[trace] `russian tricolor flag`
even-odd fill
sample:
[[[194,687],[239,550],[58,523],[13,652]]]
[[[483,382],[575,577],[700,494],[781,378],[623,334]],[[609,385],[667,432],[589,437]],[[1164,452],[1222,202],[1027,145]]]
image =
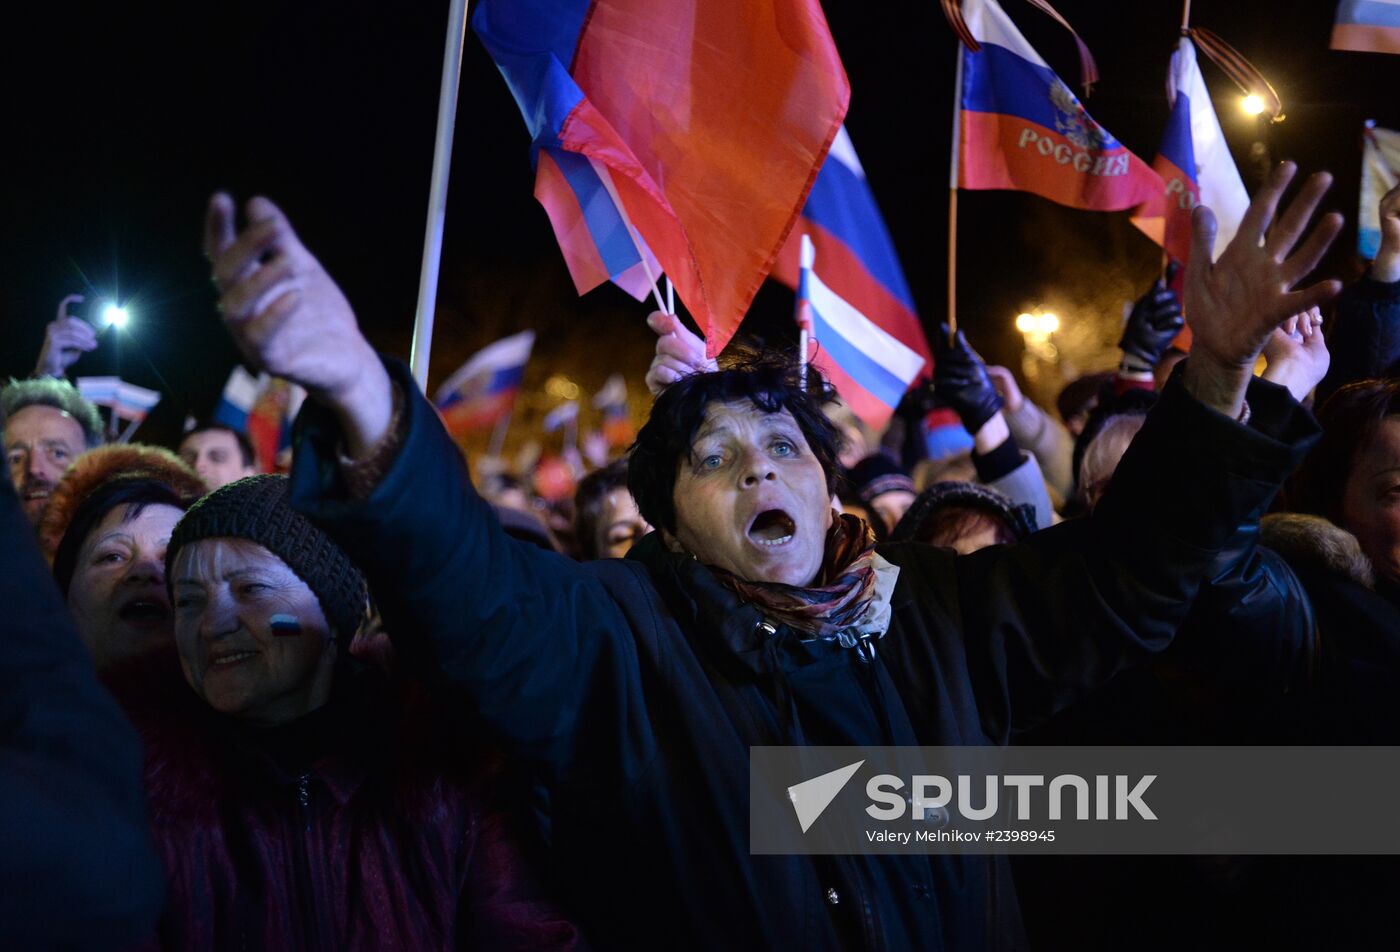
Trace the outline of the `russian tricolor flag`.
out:
[[[648,247],[705,333],[710,356],[717,354],[734,334],[798,216],[847,108],[849,85],[817,0],[605,0],[480,0],[473,18],[474,29],[499,67],[527,123],[536,170],[536,193],[545,204],[579,287],[607,278],[624,282]],[[629,255],[617,236],[625,221],[634,225],[646,244]],[[600,186],[616,201],[616,218],[601,207]],[[588,160],[586,165],[563,158],[566,153]]]
[[[1400,54],[1400,0],[1342,0],[1338,8],[1331,43],[1332,49],[1396,54]]]
[[[495,342],[480,350],[442,384],[433,399],[449,432],[459,436],[491,426],[510,411],[520,388],[535,338],[533,330],[527,330]]]
[[[968,28],[981,45],[979,53],[963,48],[958,188],[972,189],[1006,189],[1030,192],[1067,206],[1089,210],[1112,211],[1159,204],[1163,185],[1156,173],[1093,120],[1069,88],[1030,45],[995,0],[966,0],[962,9]]]
[[[307,394],[302,388],[264,373],[256,377],[241,366],[234,366],[212,416],[214,421],[246,433],[265,472],[278,471],[280,456],[291,447],[292,423]]]
[[[1167,92],[1172,109],[1160,150],[1152,165],[1165,183],[1160,215],[1136,216],[1133,223],[1166,249],[1171,258],[1184,265],[1191,255],[1191,211],[1203,203],[1215,213],[1217,224],[1216,254],[1223,250],[1236,233],[1249,203],[1249,197],[1225,139],[1197,61],[1195,44],[1184,36],[1172,58]]]
[[[926,365],[925,358],[876,324],[827,286],[814,271],[815,250],[812,242],[804,235],[801,241],[801,274],[798,293],[803,319],[810,322],[809,332],[816,343],[816,354],[813,361],[826,375],[843,400],[862,421],[877,431],[884,427],[910,385]]]
[[[849,135],[843,126],[833,143],[803,209],[802,216],[779,257],[771,276],[792,288],[799,289],[802,273],[800,243],[809,239],[821,260],[824,285],[876,326],[931,365],[931,355],[901,265]]]

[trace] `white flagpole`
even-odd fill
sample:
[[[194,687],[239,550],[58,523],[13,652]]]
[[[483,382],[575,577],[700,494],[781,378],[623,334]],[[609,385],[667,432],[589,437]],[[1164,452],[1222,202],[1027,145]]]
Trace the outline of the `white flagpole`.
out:
[[[441,254],[457,99],[460,82],[460,62],[465,37],[467,0],[451,0],[442,74],[430,193],[411,357],[412,372],[419,387],[426,393]]]
[[[639,231],[632,223],[618,192],[607,167],[597,160],[591,160],[594,169],[614,204],[623,224],[632,240],[641,262],[644,273],[650,283],[657,308],[667,314],[674,314],[674,309],[666,306],[662,298],[656,277],[653,273],[647,259],[647,252]]]
[[[805,389],[807,384],[807,368],[810,345],[810,312],[803,316],[801,312],[804,304],[799,295],[798,307],[799,313],[798,325],[799,329],[799,353],[798,357],[800,386]],[[810,273],[814,267],[815,248],[808,234],[802,233],[800,241],[800,270]]]

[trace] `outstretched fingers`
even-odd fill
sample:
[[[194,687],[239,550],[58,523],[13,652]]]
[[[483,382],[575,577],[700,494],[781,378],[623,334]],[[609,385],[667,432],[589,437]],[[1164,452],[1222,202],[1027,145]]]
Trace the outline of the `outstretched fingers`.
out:
[[[1342,229],[1344,220],[1340,214],[1334,212],[1323,216],[1301,247],[1284,261],[1282,267],[1282,277],[1286,286],[1290,287],[1301,281],[1317,267]]]
[[[1343,286],[1339,280],[1326,280],[1305,288],[1291,292],[1284,297],[1284,306],[1294,313],[1300,313],[1315,308],[1319,308],[1333,299],[1340,294]]]
[[[1277,260],[1281,260],[1291,252],[1306,230],[1319,204],[1332,185],[1332,176],[1326,172],[1318,172],[1309,177],[1297,196],[1293,199],[1269,233],[1265,245],[1266,251]]]
[[[1249,206],[1241,221],[1237,234],[1247,237],[1254,245],[1263,242],[1267,231],[1274,218],[1280,200],[1296,173],[1296,166],[1293,162],[1285,161],[1276,166]]]

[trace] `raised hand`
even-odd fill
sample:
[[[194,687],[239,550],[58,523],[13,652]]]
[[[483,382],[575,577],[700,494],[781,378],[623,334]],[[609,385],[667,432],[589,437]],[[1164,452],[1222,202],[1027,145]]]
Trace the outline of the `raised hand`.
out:
[[[713,371],[717,369],[716,361],[705,356],[705,340],[691,332],[675,315],[656,310],[647,317],[648,326],[658,335],[655,355],[645,378],[646,385],[653,395],[658,395],[669,385],[690,374]]]
[[[1387,283],[1400,281],[1400,184],[1383,195],[1379,205],[1379,214],[1381,234],[1381,243],[1375,259],[1371,266],[1370,275],[1374,280]]]
[[[957,412],[968,432],[975,435],[1005,404],[994,386],[983,361],[970,346],[961,330],[953,336],[945,323],[934,336],[934,392]]]
[[[1012,372],[1007,368],[994,365],[987,365],[986,371],[994,386],[1005,402],[1005,407],[1008,412],[1013,414],[1020,409],[1024,401],[1024,396]]]
[[[1155,282],[1135,303],[1128,317],[1119,346],[1123,353],[1123,369],[1133,372],[1150,373],[1160,360],[1166,349],[1179,334],[1184,324],[1181,304],[1175,292],[1168,286],[1174,278],[1175,263],[1169,269],[1167,276]]]
[[[238,233],[232,197],[222,193],[212,196],[206,217],[204,247],[209,259],[224,321],[245,358],[255,367],[304,386],[310,396],[334,410],[340,418],[351,454],[359,457],[383,436],[392,415],[392,390],[385,369],[361,333],[348,301],[314,256],[302,245],[284,214],[269,199],[257,197],[245,204],[247,226]]]
[[[1288,388],[1293,397],[1301,402],[1326,375],[1330,364],[1330,354],[1324,340],[1321,326],[1323,322],[1320,309],[1314,308],[1307,313],[1290,318],[1272,332],[1263,349],[1267,365],[1263,378]]]
[[[1193,215],[1193,252],[1185,277],[1185,310],[1194,337],[1184,379],[1185,386],[1200,401],[1234,418],[1242,414],[1244,395],[1253,367],[1270,333],[1291,316],[1307,312],[1339,294],[1341,283],[1331,279],[1297,290],[1293,288],[1317,266],[1343,225],[1341,215],[1329,212],[1302,241],[1309,222],[1332,181],[1328,173],[1312,175],[1275,222],[1279,201],[1297,169],[1291,162],[1278,166],[1250,205],[1233,240],[1213,265],[1211,260],[1216,234],[1215,216],[1203,205]]]
[[[97,332],[88,322],[68,314],[68,305],[84,301],[83,295],[72,294],[65,297],[59,302],[55,319],[47,325],[44,342],[41,348],[34,376],[49,376],[61,379],[82,354],[94,350],[98,345]]]

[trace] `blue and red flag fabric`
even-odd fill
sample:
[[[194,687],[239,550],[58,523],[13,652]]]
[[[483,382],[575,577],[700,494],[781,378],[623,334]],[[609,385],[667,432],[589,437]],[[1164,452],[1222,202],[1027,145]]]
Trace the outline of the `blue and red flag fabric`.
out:
[[[1226,142],[1199,67],[1194,42],[1183,36],[1173,55],[1169,74],[1168,95],[1171,111],[1161,147],[1153,166],[1165,183],[1160,216],[1134,217],[1134,223],[1163,247],[1171,258],[1184,266],[1191,254],[1191,219],[1193,208],[1202,203],[1211,208],[1217,220],[1216,256],[1234,238],[1250,200]]]
[[[1331,49],[1400,54],[1400,0],[1342,0],[1338,7],[1331,42]]]
[[[1382,197],[1400,182],[1400,131],[1383,128],[1368,120],[1363,137],[1363,158],[1361,174],[1360,203],[1358,214],[1358,252],[1363,257],[1371,261],[1378,254],[1381,238],[1379,207]]]
[[[631,422],[628,404],[628,395],[625,379],[620,373],[614,373],[608,378],[603,387],[592,397],[592,406],[600,413],[602,421],[600,430],[608,448],[613,449],[630,445],[636,434]]]
[[[972,36],[982,45],[979,52],[961,48],[963,79],[960,100],[958,187],[965,189],[1004,189],[1030,192],[1070,207],[1108,212],[1160,204],[1163,185],[1157,174],[1095,121],[1066,84],[1049,67],[994,0],[965,0],[961,11]]]
[[[931,369],[931,355],[900,262],[849,135],[843,126],[833,143],[791,236],[780,254],[771,276],[796,290],[801,282],[801,243],[804,236],[810,240],[821,263],[823,284],[868,320],[922,358]],[[818,366],[824,353],[818,352]]]
[[[501,70],[528,126],[537,187],[579,287],[608,279],[634,280],[643,252],[653,255],[706,335],[708,353],[715,356],[732,337],[798,216],[848,107],[849,86],[818,0],[656,0],[481,0],[472,26]],[[630,221],[643,240],[629,252],[623,241]],[[604,206],[598,188],[617,195],[612,213]]]
[[[801,269],[798,293],[801,318],[816,343],[816,351],[813,361],[824,373],[853,413],[877,432],[886,425],[905,392],[927,365],[925,358],[876,324],[824,283],[814,270],[814,244],[804,236],[801,242]]]
[[[476,353],[441,385],[434,395],[434,403],[452,436],[461,436],[490,427],[510,412],[520,388],[535,338],[531,329],[494,342]]]
[[[269,472],[284,468],[281,463],[291,446],[292,423],[305,398],[305,391],[300,387],[265,374],[255,376],[240,366],[236,366],[229,376],[219,402],[211,416],[214,421],[245,433],[252,444],[262,469]]]

